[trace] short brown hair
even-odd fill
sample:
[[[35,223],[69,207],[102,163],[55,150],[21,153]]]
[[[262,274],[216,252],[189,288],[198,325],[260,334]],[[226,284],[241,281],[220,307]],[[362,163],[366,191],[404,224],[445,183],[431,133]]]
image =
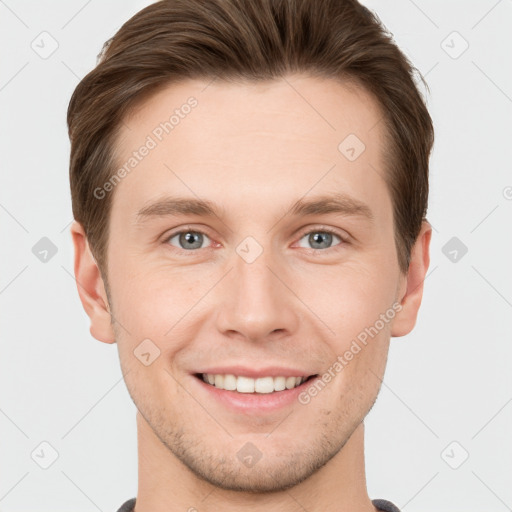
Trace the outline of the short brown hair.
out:
[[[93,191],[108,181],[115,171],[114,144],[122,121],[134,106],[161,88],[187,78],[255,81],[277,79],[291,73],[305,73],[311,76],[356,82],[374,96],[384,114],[388,152],[384,155],[387,167],[385,178],[393,203],[395,241],[400,269],[405,273],[409,266],[411,249],[418,235],[427,210],[428,196],[428,164],[434,138],[432,121],[415,82],[415,77],[423,78],[399,49],[376,15],[355,0],[161,0],[146,7],[127,21],[105,45],[97,66],[83,78],[76,88],[69,103],[67,118],[71,143],[70,182],[74,217],[83,227],[102,274],[106,278],[106,255],[112,194],[100,200]]]

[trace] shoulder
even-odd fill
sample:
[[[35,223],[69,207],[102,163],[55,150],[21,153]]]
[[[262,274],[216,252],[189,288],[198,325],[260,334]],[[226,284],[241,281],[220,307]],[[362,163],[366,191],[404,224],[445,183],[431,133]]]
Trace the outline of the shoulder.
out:
[[[117,512],[133,512],[135,506],[136,498],[132,498],[127,501],[119,508]]]
[[[387,500],[383,499],[374,499],[373,498],[372,503],[379,511],[386,512],[400,512],[399,508],[391,502]]]

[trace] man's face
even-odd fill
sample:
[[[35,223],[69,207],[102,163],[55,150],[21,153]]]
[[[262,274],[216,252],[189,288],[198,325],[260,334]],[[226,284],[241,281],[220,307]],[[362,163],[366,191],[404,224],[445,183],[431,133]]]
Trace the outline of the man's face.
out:
[[[244,85],[221,82],[186,81],[163,90],[142,105],[123,125],[117,145],[117,165],[122,167],[144,143],[150,148],[114,189],[107,258],[111,305],[120,359],[129,392],[143,418],[144,435],[156,435],[193,473],[222,488],[258,491],[280,489],[304,480],[338,453],[375,402],[384,370],[393,322],[390,312],[404,290],[395,247],[391,199],[383,178],[384,128],[376,102],[366,92],[333,81],[291,76],[286,80]],[[299,389],[254,394],[218,389],[196,376],[203,373],[266,377],[323,375],[331,369],[332,379],[307,401],[304,393],[315,380],[304,383]],[[165,201],[178,198],[210,201],[216,215],[172,209]],[[337,211],[295,211],[296,202],[320,201],[328,205],[327,196],[344,201],[347,208]],[[167,134],[160,125],[180,108],[179,122]],[[373,327],[357,354],[352,342]],[[181,108],[192,95],[198,102],[193,108]],[[283,381],[266,379],[260,385]],[[348,350],[354,354],[350,361],[344,355]],[[342,370],[334,363],[343,358]]]

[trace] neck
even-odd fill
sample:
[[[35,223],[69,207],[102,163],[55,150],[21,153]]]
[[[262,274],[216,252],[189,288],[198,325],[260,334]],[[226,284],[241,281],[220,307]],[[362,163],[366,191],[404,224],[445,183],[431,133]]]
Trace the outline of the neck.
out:
[[[341,450],[325,465],[307,479],[291,488],[273,493],[257,494],[232,491],[217,488],[199,478],[193,473],[161,442],[141,415],[137,413],[139,473],[138,490],[135,512],[163,512],[192,511],[211,512],[221,510],[225,512],[254,512],[264,510],[268,512],[293,512],[300,509],[310,512],[376,512],[367,494],[364,459],[364,423],[359,425]]]

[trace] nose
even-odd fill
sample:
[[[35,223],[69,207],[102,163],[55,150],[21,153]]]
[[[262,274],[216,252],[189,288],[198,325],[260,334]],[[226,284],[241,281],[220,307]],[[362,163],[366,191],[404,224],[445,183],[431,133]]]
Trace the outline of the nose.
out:
[[[276,338],[286,337],[294,334],[298,326],[300,301],[295,297],[287,282],[287,275],[282,262],[277,261],[268,251],[264,251],[254,261],[249,262],[235,252],[233,259],[233,267],[226,279],[222,288],[217,319],[217,327],[222,334],[233,338],[237,337],[256,342]]]

